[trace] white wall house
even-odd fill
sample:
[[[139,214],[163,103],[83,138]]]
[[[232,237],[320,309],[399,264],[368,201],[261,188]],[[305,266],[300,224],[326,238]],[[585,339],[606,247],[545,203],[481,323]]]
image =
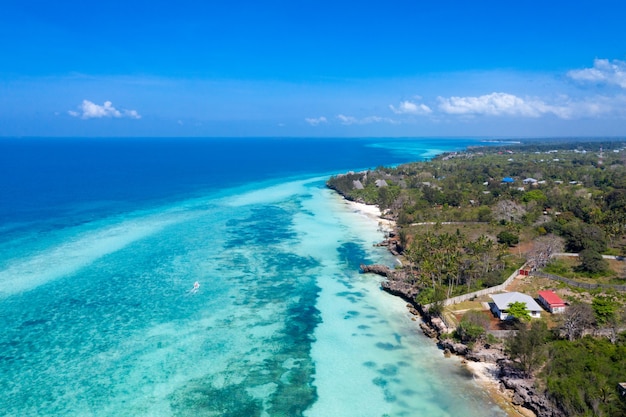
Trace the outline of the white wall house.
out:
[[[563,313],[566,308],[566,304],[557,294],[552,291],[547,290],[545,291],[539,291],[538,294],[539,298],[538,299],[541,304],[550,312],[554,314],[557,313]]]
[[[525,303],[528,310],[532,318],[539,318],[542,310],[541,306],[531,297],[525,294],[517,292],[507,292],[509,293],[496,294],[490,295],[494,302],[490,304],[492,312],[501,320],[505,320],[509,318],[508,313],[508,308],[510,304],[517,302]]]

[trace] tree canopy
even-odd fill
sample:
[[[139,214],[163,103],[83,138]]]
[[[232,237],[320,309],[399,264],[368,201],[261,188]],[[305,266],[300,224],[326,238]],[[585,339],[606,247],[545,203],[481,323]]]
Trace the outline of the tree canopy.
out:
[[[519,323],[517,327],[517,331],[515,335],[507,340],[506,347],[508,353],[516,362],[524,373],[529,376],[545,361],[547,344],[550,334],[544,321],[534,319],[528,327],[525,323]]]
[[[525,302],[521,302],[517,301],[509,304],[507,311],[508,315],[509,316],[519,321],[527,321],[531,320],[530,313]]]

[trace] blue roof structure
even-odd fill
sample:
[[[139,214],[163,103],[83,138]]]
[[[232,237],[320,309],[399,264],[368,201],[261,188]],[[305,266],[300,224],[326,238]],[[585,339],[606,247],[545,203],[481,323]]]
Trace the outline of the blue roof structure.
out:
[[[510,177],[504,177],[502,180],[502,182],[507,183],[513,183],[514,181],[514,179]]]

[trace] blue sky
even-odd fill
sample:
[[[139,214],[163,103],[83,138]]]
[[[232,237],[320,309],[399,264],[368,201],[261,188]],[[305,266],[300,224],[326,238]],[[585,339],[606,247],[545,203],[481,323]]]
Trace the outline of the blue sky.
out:
[[[104,0],[99,2],[4,0],[0,17],[0,136],[484,136],[488,137],[559,136],[626,136],[626,2],[620,1],[417,1],[354,2],[306,1],[128,1]]]

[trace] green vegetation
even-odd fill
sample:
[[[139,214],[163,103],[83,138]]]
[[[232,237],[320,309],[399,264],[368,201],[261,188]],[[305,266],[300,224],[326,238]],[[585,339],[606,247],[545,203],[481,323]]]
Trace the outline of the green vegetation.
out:
[[[612,152],[624,148],[624,142],[603,143],[532,145],[507,149],[491,147],[477,148],[467,152],[442,155],[430,161],[411,163],[392,168],[381,167],[372,171],[346,174],[331,178],[328,185],[349,198],[371,204],[380,204],[381,210],[390,210],[401,225],[429,221],[502,221],[529,225],[543,218],[543,213],[549,208],[549,220],[565,225],[569,220],[577,220],[575,227],[585,224],[599,226],[611,244],[616,236],[624,233],[624,214],[626,210],[626,176],[624,172],[624,151]],[[598,164],[599,146],[603,146],[603,165]],[[513,183],[503,183],[502,179],[508,176],[514,179]]]
[[[553,258],[544,268],[545,272],[566,277],[575,277],[571,269],[563,259],[557,258]]]
[[[604,296],[599,296],[594,298],[592,302],[592,306],[595,316],[596,322],[600,325],[605,325],[615,320],[619,305],[612,297]]]
[[[527,307],[525,302],[514,302],[509,304],[508,311],[508,315],[512,317],[514,320],[527,322],[531,320],[530,312]]]
[[[416,300],[422,304],[433,303],[430,314],[443,314],[443,299],[501,283],[526,260],[534,268],[584,283],[626,284],[626,261],[603,259],[603,254],[626,256],[626,142],[591,142],[571,144],[566,141],[559,143],[532,143],[517,147],[493,147],[475,148],[465,152],[441,155],[433,160],[337,176],[330,179],[328,185],[349,199],[378,205],[387,217],[395,220],[399,228],[399,251],[403,254],[407,283],[420,289]],[[570,305],[564,314],[544,320],[531,320],[525,304],[511,305],[508,312],[516,318],[517,333],[505,342],[506,352],[527,378],[535,378],[535,387],[555,401],[566,415],[587,416],[626,415],[626,400],[618,395],[617,382],[626,382],[626,296],[621,293],[570,287],[567,297]],[[480,311],[468,311],[456,327],[454,337],[464,343],[491,342],[494,338],[488,334],[489,317]],[[553,258],[553,253],[574,252],[578,257]],[[553,287],[568,285],[554,282]],[[514,182],[502,181],[506,176]]]
[[[460,233],[453,234],[428,232],[422,235],[415,235],[404,252],[404,257],[409,261],[410,267],[414,271],[423,290],[420,296],[420,302],[429,303],[474,290],[499,284],[503,281],[501,272],[508,266],[503,256],[508,253],[497,246],[492,240],[485,236],[481,236],[474,240],[470,240]]]
[[[517,330],[514,336],[507,339],[506,348],[508,353],[513,360],[515,360],[519,367],[526,375],[531,376],[535,370],[544,363],[546,356],[547,342],[550,336],[545,322],[538,320],[533,320],[529,327],[524,323],[518,323]]]
[[[577,144],[554,153],[555,145],[535,145],[508,149],[489,147],[473,149],[469,152],[442,155],[430,161],[412,163],[392,168],[381,167],[372,171],[346,174],[330,178],[329,185],[350,199],[372,204],[380,204],[382,210],[391,209],[402,224],[424,221],[487,221],[492,219],[519,222],[528,224],[539,218],[547,207],[553,213],[560,212],[564,219],[573,218],[588,224],[599,224],[611,236],[624,231],[620,223],[626,211],[626,178],[624,174],[623,151],[617,153],[609,151],[624,148],[624,142],[606,143]],[[604,146],[603,166],[598,165],[599,146]],[[515,182],[511,184],[501,182],[506,175],[514,178]]]
[[[472,343],[477,341],[486,337],[486,331],[489,327],[490,321],[489,317],[481,311],[469,310],[463,317],[463,318],[457,327],[455,333],[456,338],[464,343]]]
[[[626,374],[626,339],[623,335],[615,344],[605,338],[595,338],[587,336],[582,339],[572,342],[564,340],[558,340],[551,342],[548,346],[548,356],[542,378],[546,386],[547,393],[567,415],[576,416],[619,416],[626,415],[626,401],[621,399],[616,388],[618,383],[623,382]]]
[[[592,274],[600,274],[608,272],[608,262],[604,259],[600,253],[593,249],[587,248],[581,251],[579,255],[580,263],[578,270]]]
[[[566,257],[560,258],[554,258],[543,268],[544,272],[572,279],[579,282],[605,284],[625,285],[626,271],[622,268],[626,267],[626,263],[622,262],[614,262],[617,268],[611,268],[609,262],[596,255],[591,260],[587,260],[586,255],[581,252],[579,258],[570,258]],[[592,262],[598,262],[600,267],[594,268]]]
[[[328,185],[349,199],[378,205],[386,216],[395,220],[400,228],[401,248],[412,275],[411,282],[422,291],[419,302],[426,303],[501,283],[507,277],[505,272],[527,260],[535,267],[541,268],[550,262],[551,253],[566,251],[580,254],[578,266],[566,270],[571,278],[579,276],[594,279],[610,274],[609,264],[602,257],[603,253],[626,254],[626,142],[583,142],[571,144],[565,141],[560,143],[536,142],[518,146],[473,148],[465,152],[444,154],[432,160],[336,176],[328,180]],[[473,225],[484,230],[476,236],[466,233],[466,225]],[[535,251],[525,251],[525,260],[514,259],[530,242]],[[556,274],[563,265],[553,264],[549,271]],[[513,178],[513,183],[502,181],[505,177]]]
[[[607,416],[626,415],[626,402],[620,396],[617,389],[618,382],[625,382],[626,368],[626,333],[621,334],[613,340],[609,338],[588,336],[562,339],[558,336],[558,332],[550,332],[542,320],[533,320],[530,325],[519,323],[516,334],[505,342],[507,352],[516,365],[528,376],[536,376],[537,385],[543,387],[547,396],[553,400],[566,415],[577,416]],[[580,311],[572,315],[589,319],[588,312]],[[588,321],[584,325],[590,325]],[[581,306],[588,304],[577,304]]]
[[[499,233],[498,232],[497,239],[498,243],[502,243],[508,245],[506,246],[512,247],[518,244],[519,242],[519,235],[518,235],[507,230],[505,230]]]

